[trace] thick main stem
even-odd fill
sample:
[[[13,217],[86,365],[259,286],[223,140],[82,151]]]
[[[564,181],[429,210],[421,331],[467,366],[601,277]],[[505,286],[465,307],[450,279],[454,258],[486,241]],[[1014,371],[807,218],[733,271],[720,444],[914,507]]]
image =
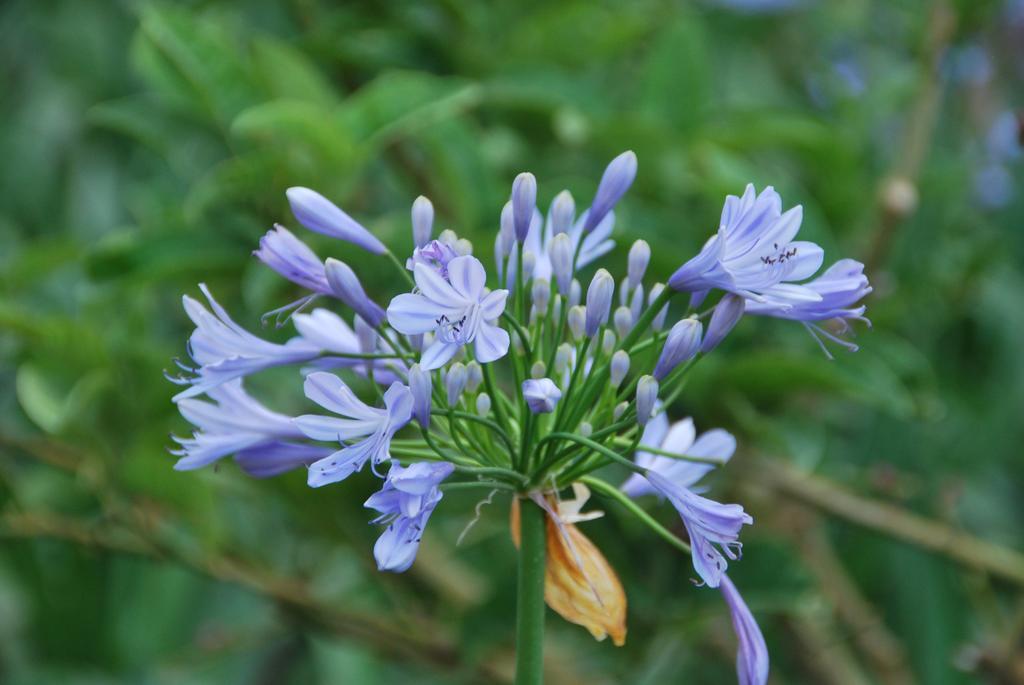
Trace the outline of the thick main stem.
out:
[[[543,681],[543,647],[545,604],[544,595],[545,573],[546,535],[545,512],[531,500],[523,499],[520,508],[520,547],[518,568],[516,650],[516,685],[540,685]]]

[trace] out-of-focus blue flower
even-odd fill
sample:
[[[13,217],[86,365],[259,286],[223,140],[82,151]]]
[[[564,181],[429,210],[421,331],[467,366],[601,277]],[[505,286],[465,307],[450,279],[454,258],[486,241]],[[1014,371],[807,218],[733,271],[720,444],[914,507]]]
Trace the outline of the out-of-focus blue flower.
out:
[[[406,262],[406,268],[414,272],[416,264],[423,264],[438,271],[443,278],[448,278],[448,263],[458,255],[453,246],[439,240],[432,240],[421,247],[417,247],[410,258]]]
[[[324,448],[315,448],[318,452],[306,452],[300,456],[284,441],[301,440],[307,436],[292,423],[292,417],[271,411],[245,392],[241,379],[234,379],[211,389],[208,393],[213,402],[192,398],[178,401],[177,406],[183,417],[196,427],[191,438],[172,437],[180,446],[171,452],[180,458],[173,467],[181,471],[201,468],[227,456],[257,449],[272,453],[276,450],[280,472],[312,461],[327,454]],[[253,463],[252,457],[246,460],[236,455],[236,460],[243,464],[243,468]]]
[[[636,403],[637,421],[640,426],[646,426],[650,420],[657,402],[659,390],[659,383],[653,376],[645,375],[638,380],[636,390]]]
[[[375,254],[385,254],[387,250],[386,246],[368,230],[326,198],[315,191],[302,187],[292,187],[287,190],[286,194],[296,219],[309,230],[347,241]]]
[[[690,538],[693,565],[698,574],[709,587],[719,587],[727,567],[726,556],[733,561],[738,558],[741,547],[738,537],[742,526],[752,524],[754,520],[737,504],[722,504],[696,494],[685,486],[672,480],[655,470],[648,470],[645,476],[656,492],[670,501],[677,510]]]
[[[385,317],[384,310],[366,294],[364,288],[353,270],[345,263],[332,258],[328,258],[325,265],[326,277],[333,294],[351,308],[365,321],[375,328],[379,326]]]
[[[266,233],[260,240],[260,247],[252,253],[265,264],[285,278],[307,289],[319,294],[331,295],[332,291],[326,276],[324,264],[311,248],[281,225],[275,224],[274,228]]]
[[[394,298],[388,308],[387,315],[392,327],[405,335],[435,332],[435,342],[423,352],[420,364],[426,370],[433,370],[447,363],[463,345],[473,343],[476,360],[481,363],[493,362],[507,354],[510,342],[509,334],[494,323],[504,311],[508,290],[496,290],[485,294],[486,273],[482,264],[472,255],[453,258],[448,264],[448,279],[444,278],[435,270],[422,264],[415,264],[414,273],[418,292],[402,294]]]
[[[724,573],[721,578],[720,589],[729,609],[734,630],[739,643],[736,662],[739,685],[765,685],[768,679],[769,667],[769,655],[763,635],[756,621],[731,580]]]
[[[741,296],[728,292],[718,303],[713,310],[705,335],[701,343],[700,351],[704,354],[711,352],[727,335],[737,324],[745,311],[745,301]]]
[[[612,210],[633,183],[637,172],[637,157],[633,151],[625,151],[612,160],[606,168],[603,174],[590,209],[585,213],[583,220],[583,234],[589,233],[597,227]]]
[[[396,463],[392,464],[383,487],[365,502],[366,507],[381,512],[373,523],[386,523],[387,527],[374,546],[374,555],[380,571],[404,572],[411,566],[415,559],[423,531],[433,511],[444,495],[437,486],[453,472],[455,466],[446,462],[418,462],[405,467]]]
[[[692,418],[687,418],[670,425],[667,415],[662,410],[645,427],[635,459],[637,465],[647,469],[655,470],[676,484],[692,489],[696,492],[702,491],[692,487],[714,468],[713,464],[685,460],[662,455],[656,455],[643,449],[647,447],[685,456],[719,460],[724,465],[733,455],[736,448],[736,439],[724,429],[713,429],[697,436]],[[624,493],[633,498],[656,493],[652,485],[641,475],[633,473],[620,488]]]
[[[375,466],[390,458],[390,443],[395,433],[407,424],[412,417],[413,395],[406,386],[397,382],[393,383],[384,394],[385,408],[372,407],[363,403],[339,377],[331,373],[315,372],[306,377],[304,388],[307,397],[322,407],[345,418],[339,418],[317,415],[305,415],[294,418],[294,424],[307,436],[315,440],[340,442],[344,444],[358,440],[319,460],[309,468],[308,483],[312,488],[343,480],[370,461]]]
[[[248,475],[257,478],[267,478],[279,475],[300,466],[308,466],[330,454],[334,449],[321,446],[302,443],[276,441],[254,445],[235,454],[234,460]]]
[[[780,196],[770,186],[757,195],[753,185],[748,185],[742,197],[728,196],[725,202],[718,232],[707,241],[700,253],[677,270],[668,281],[671,288],[692,293],[693,304],[698,304],[710,289],[719,289],[757,300],[784,291],[791,300],[800,297],[813,301],[819,298],[813,291],[782,281],[796,281],[811,277],[822,266],[823,250],[814,243],[794,240],[802,220],[802,209],[799,205],[783,213]]]
[[[563,393],[550,378],[541,378],[539,379],[528,379],[522,383],[522,390],[523,396],[531,412],[535,414],[544,413],[551,413],[555,408]]]
[[[409,387],[413,397],[413,413],[422,428],[428,429],[430,425],[431,414],[432,392],[432,381],[430,372],[424,370],[417,364],[413,364],[408,373]]]
[[[747,300],[745,313],[801,321],[821,344],[821,336],[853,351],[857,351],[857,346],[817,326],[815,322],[834,320],[844,333],[849,327],[848,320],[859,320],[871,325],[864,315],[867,307],[856,304],[872,290],[861,263],[851,259],[841,259],[831,266],[818,277],[802,286],[819,294],[821,299],[814,302],[773,297],[762,302]]]
[[[318,308],[308,314],[294,314],[292,321],[301,338],[317,348],[322,356],[309,361],[309,367],[321,370],[337,368],[353,368],[357,373],[364,374],[368,368],[373,368],[376,381],[387,384],[405,375],[406,365],[399,357],[367,360],[343,356],[367,351],[354,330],[338,315],[326,309]],[[379,354],[395,354],[389,344],[377,336],[375,352]]]
[[[194,377],[171,378],[174,382],[190,386],[173,397],[176,402],[208,391],[230,380],[242,377],[271,367],[306,362],[319,356],[320,349],[301,337],[293,338],[283,344],[272,343],[259,338],[240,327],[216,301],[204,284],[200,284],[200,289],[208,300],[212,313],[196,300],[186,295],[182,298],[185,311],[196,326],[189,340],[189,354],[199,368],[187,370],[194,372]]]

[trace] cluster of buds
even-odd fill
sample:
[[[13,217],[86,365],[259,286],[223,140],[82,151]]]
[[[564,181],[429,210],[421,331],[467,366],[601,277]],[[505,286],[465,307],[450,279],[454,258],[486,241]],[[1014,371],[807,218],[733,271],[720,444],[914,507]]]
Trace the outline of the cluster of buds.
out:
[[[282,225],[263,236],[256,257],[310,293],[275,313],[287,313],[298,334],[283,344],[267,342],[236,324],[203,286],[209,309],[186,295],[184,307],[196,326],[188,348],[195,365],[173,380],[185,386],[174,400],[196,430],[190,438],[177,438],[178,470],[195,469],[231,455],[246,473],[262,478],[304,466],[312,488],[338,483],[368,465],[384,484],[367,502],[385,528],[373,551],[381,570],[404,571],[414,562],[424,526],[448,488],[471,487],[508,491],[543,508],[548,517],[549,550],[565,549],[548,565],[549,604],[567,618],[620,645],[625,636],[625,598],[610,566],[574,524],[596,517],[580,512],[591,490],[620,504],[690,553],[700,584],[721,590],[739,636],[738,666],[741,683],[764,683],[769,659],[759,628],[725,571],[740,556],[740,530],[754,521],[739,504],[724,504],[697,493],[696,482],[731,458],[737,442],[720,428],[698,436],[691,419],[671,423],[667,415],[693,366],[718,347],[745,314],[801,321],[824,348],[825,339],[855,350],[844,337],[851,319],[865,320],[860,299],[870,291],[860,263],[843,259],[809,282],[822,265],[822,248],[795,238],[801,222],[800,207],[785,211],[773,189],[727,197],[719,228],[699,252],[660,284],[646,278],[652,250],[643,239],[632,244],[621,281],[601,267],[585,278],[594,263],[614,249],[615,209],[637,175],[637,156],[627,151],[608,164],[589,208],[580,213],[567,190],[556,195],[545,216],[537,208],[537,180],[527,172],[516,177],[495,238],[493,280],[469,241],[446,229],[434,237],[434,211],[429,199],[417,197],[410,212],[414,250],[402,260],[344,211],[311,189],[293,188],[287,192],[296,219],[307,229],[338,238],[378,256],[406,287],[383,307],[368,296],[351,266],[331,257],[324,261]],[[305,396],[323,411],[294,417],[272,411],[244,391],[245,377],[271,367],[295,365],[304,378]],[[687,543],[661,528],[632,500],[655,494],[677,510],[689,539]],[[306,312],[315,300],[341,302],[355,313],[350,320],[325,307]],[[669,326],[670,302],[680,293],[688,294],[687,311]],[[626,482],[614,485],[605,474],[629,471]],[[712,292],[720,294],[715,305],[700,309]],[[559,497],[571,487],[574,499]]]

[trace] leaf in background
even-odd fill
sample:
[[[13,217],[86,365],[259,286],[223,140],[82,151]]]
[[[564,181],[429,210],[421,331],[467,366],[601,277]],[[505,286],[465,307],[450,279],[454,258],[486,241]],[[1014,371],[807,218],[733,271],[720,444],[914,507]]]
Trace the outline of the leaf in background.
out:
[[[80,378],[67,390],[34,363],[24,363],[17,370],[15,387],[20,406],[29,418],[47,433],[54,434],[59,433],[73,423],[89,419],[92,401],[107,384],[107,375],[104,369],[96,369]]]
[[[252,46],[253,74],[272,99],[297,100],[324,107],[330,107],[337,104],[338,96],[335,89],[306,55],[287,43],[268,37],[254,39]]]
[[[232,122],[230,130],[232,136],[255,147],[273,151],[283,157],[294,159],[301,158],[307,160],[312,168],[330,169],[336,174],[346,174],[346,168],[352,165],[354,155],[353,144],[348,131],[337,123],[330,108],[321,104],[292,100],[275,100],[244,110]]]

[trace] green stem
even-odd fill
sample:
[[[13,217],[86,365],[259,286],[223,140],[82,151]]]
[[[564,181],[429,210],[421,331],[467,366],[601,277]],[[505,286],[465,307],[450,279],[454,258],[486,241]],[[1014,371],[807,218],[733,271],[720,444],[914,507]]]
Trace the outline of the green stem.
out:
[[[545,608],[544,592],[545,580],[546,528],[545,512],[531,500],[523,499],[520,503],[520,548],[518,570],[516,645],[516,685],[541,685],[543,681],[543,643]]]
[[[690,546],[685,542],[665,528],[619,489],[600,479],[588,476],[584,476],[578,480],[594,490],[615,500],[634,515],[657,534],[673,546],[687,554],[691,553]]]

